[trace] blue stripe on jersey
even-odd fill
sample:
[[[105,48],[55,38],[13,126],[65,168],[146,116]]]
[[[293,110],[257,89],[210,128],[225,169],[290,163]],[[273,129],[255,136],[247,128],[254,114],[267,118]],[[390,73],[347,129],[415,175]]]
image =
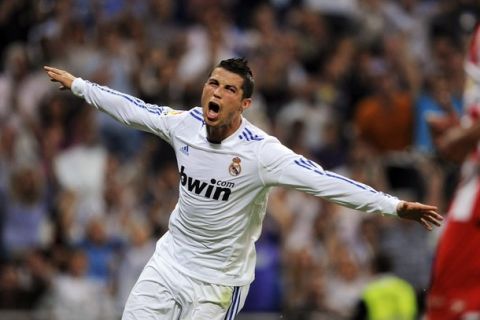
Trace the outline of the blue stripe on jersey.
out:
[[[239,297],[239,287],[234,287],[231,304],[225,317],[224,320],[230,320],[234,319],[235,315],[235,314],[234,310],[237,303],[237,301]]]
[[[308,170],[311,170],[311,168],[308,168],[310,167],[304,165],[304,164],[297,160],[294,160],[295,164],[297,164],[297,165],[302,167]]]
[[[312,161],[304,158],[300,158],[300,160],[299,161],[304,165],[309,168],[313,169],[317,167]]]
[[[158,106],[153,104],[145,103],[144,104],[145,108],[150,112],[155,113],[159,110],[158,109],[160,110],[161,114],[165,115],[167,114],[167,110],[163,110],[166,108]],[[141,101],[140,99],[139,101]]]
[[[244,131],[245,132],[248,134],[251,140],[254,140],[254,137],[251,131],[249,130],[247,129],[249,128],[245,128]]]
[[[193,109],[191,110],[201,116],[203,116],[203,113],[197,109]]]
[[[202,122],[202,124],[204,120],[192,111],[190,111],[189,114],[196,119]]]
[[[124,94],[114,90],[109,89],[109,88],[98,85],[99,84],[88,82],[90,83],[101,90],[109,93],[123,98],[130,102],[136,106],[146,110],[151,113],[155,114],[160,115],[164,112],[163,108],[155,105],[150,104],[146,104],[141,100],[137,98]]]
[[[260,141],[264,139],[264,138],[254,133],[246,127],[245,127],[241,134],[239,135],[239,139],[243,140],[244,139],[247,141]]]
[[[301,167],[314,172],[321,175],[325,175],[329,177],[341,180],[349,183],[364,190],[365,190],[369,191],[373,193],[377,193],[379,191],[374,190],[373,188],[345,177],[334,173],[329,171],[321,172],[323,171],[318,170],[318,166],[312,161],[304,158],[299,158],[298,160],[294,160],[294,163]]]
[[[310,160],[303,158],[298,159],[300,160],[294,160],[299,162],[297,164],[320,175],[324,175],[324,171],[323,173],[314,162]]]
[[[369,191],[373,193],[377,193],[377,191],[372,188],[368,186],[355,181],[340,175],[334,173],[329,171],[326,172],[327,176],[334,178],[339,179],[354,185],[362,189]]]
[[[258,135],[257,134],[253,135],[253,134],[246,126],[245,129],[244,129],[246,133],[248,133],[251,139],[251,140],[260,141],[264,139],[265,138],[261,137]]]

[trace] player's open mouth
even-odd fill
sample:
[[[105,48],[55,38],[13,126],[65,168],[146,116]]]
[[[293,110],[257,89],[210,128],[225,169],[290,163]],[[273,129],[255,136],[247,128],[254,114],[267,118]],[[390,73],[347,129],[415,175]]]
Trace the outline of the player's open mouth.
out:
[[[209,102],[208,105],[207,115],[207,119],[213,121],[217,120],[219,115],[220,107],[217,103],[213,102]]]

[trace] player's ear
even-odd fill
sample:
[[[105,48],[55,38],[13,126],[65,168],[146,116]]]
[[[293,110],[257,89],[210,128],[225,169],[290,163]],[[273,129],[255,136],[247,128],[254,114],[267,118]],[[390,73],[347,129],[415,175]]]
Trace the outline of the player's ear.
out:
[[[242,113],[244,111],[250,107],[252,103],[252,99],[250,98],[246,98],[242,100],[242,106],[241,104],[242,110],[241,109]]]

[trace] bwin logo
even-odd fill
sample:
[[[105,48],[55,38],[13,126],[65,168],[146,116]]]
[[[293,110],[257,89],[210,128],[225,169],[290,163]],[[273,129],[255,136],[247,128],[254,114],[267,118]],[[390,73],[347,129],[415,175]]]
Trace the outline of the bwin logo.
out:
[[[231,189],[236,185],[232,182],[211,179],[210,184],[188,176],[184,171],[185,167],[181,165],[180,177],[180,181],[183,186],[186,186],[189,191],[193,192],[198,195],[202,195],[206,198],[210,199],[219,200],[222,195],[221,201],[227,201],[229,198],[232,190]]]

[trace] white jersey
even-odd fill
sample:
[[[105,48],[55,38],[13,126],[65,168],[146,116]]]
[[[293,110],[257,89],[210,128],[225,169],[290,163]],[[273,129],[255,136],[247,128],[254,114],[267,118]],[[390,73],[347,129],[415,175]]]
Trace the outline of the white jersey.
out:
[[[109,114],[119,121],[129,126],[156,134],[169,143],[175,149],[180,177],[178,202],[170,217],[169,230],[158,242],[157,251],[166,256],[175,268],[192,277],[210,283],[231,286],[243,286],[253,281],[255,264],[255,241],[260,237],[262,222],[265,214],[269,189],[275,186],[285,186],[327,199],[339,204],[363,211],[396,215],[397,198],[381,193],[365,185],[329,171],[325,171],[322,167],[285,147],[275,138],[262,131],[243,118],[238,130],[219,144],[208,142],[201,108],[193,108],[188,111],[177,111],[170,108],[148,104],[137,98],[76,78],[71,89],[76,95],[84,98],[88,103]]]

